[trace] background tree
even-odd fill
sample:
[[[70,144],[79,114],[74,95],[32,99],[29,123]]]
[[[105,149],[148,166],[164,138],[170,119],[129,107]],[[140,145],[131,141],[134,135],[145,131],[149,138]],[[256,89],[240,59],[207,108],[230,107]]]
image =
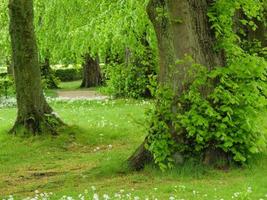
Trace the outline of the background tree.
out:
[[[101,63],[105,58],[108,51],[111,57],[118,57],[123,61],[120,65],[114,64],[103,66],[101,70],[105,73],[103,79],[107,80],[108,91],[118,96],[141,96],[147,92],[147,85],[149,85],[149,73],[153,71],[152,75],[157,72],[156,51],[156,40],[154,31],[149,21],[145,11],[146,1],[127,1],[123,0],[115,1],[106,0],[100,1],[83,1],[85,0],[69,1],[62,0],[52,1],[34,0],[35,14],[35,27],[39,49],[39,57],[40,63],[45,63],[45,59],[49,59],[51,65],[60,64],[64,65],[71,64],[77,64],[79,67],[81,63],[85,63],[83,55],[87,53],[90,48],[90,54],[95,55],[99,55]],[[132,53],[131,59],[132,63],[130,65],[126,64],[125,53],[125,49],[129,49]],[[150,50],[142,42],[144,36],[149,46]],[[3,40],[4,47],[9,48],[8,40]],[[5,5],[7,0],[3,0]],[[3,9],[3,14],[7,11]],[[5,54],[0,53],[0,57]],[[118,95],[115,93],[121,91]]]
[[[102,82],[101,72],[100,65],[100,61],[98,56],[94,58],[89,54],[85,54],[84,58],[83,69],[83,78],[81,86],[82,88],[86,88],[100,86]]]
[[[47,134],[48,133],[56,134],[59,126],[63,124],[60,119],[55,116],[51,107],[47,103],[44,97],[41,85],[41,74],[38,59],[38,52],[34,30],[33,17],[34,19],[33,10],[33,0],[10,0],[9,3],[10,25],[10,32],[12,48],[12,57],[14,64],[14,68],[15,82],[17,94],[17,104],[18,110],[17,119],[11,132],[16,133],[29,133],[34,134],[43,133]]]

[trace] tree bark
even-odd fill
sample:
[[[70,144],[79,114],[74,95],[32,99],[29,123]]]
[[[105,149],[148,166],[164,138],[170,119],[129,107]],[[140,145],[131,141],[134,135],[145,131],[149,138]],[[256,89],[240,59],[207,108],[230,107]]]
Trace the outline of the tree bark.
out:
[[[10,32],[12,48],[12,57],[14,64],[14,72],[16,89],[17,99],[17,107],[18,109],[16,122],[10,133],[19,134],[37,134],[46,133],[56,134],[59,126],[63,125],[63,122],[53,114],[53,110],[47,103],[44,96],[41,85],[41,75],[38,58],[36,41],[33,22],[34,15],[33,14],[33,0],[10,0],[9,3],[10,27]]]
[[[190,81],[191,77],[187,75],[193,63],[187,63],[177,64],[176,60],[182,60],[187,55],[192,57],[195,62],[207,67],[210,70],[216,66],[224,66],[224,57],[222,53],[216,53],[214,50],[214,45],[215,39],[210,27],[207,12],[210,1],[206,0],[150,0],[147,9],[148,14],[156,32],[159,51],[159,61],[160,67],[159,80],[160,84],[170,86],[177,96],[177,99],[185,90],[187,85]],[[143,167],[145,163],[151,159],[151,157],[147,159],[137,159],[143,155],[148,155],[149,152],[141,145],[134,155],[128,160],[130,167],[137,170]],[[171,133],[173,136],[175,141],[177,141],[177,134]],[[172,112],[178,112],[178,108],[172,108]],[[170,131],[175,128],[170,127]],[[133,162],[137,160],[140,162]]]
[[[84,57],[83,70],[83,80],[81,86],[82,88],[86,88],[100,86],[102,82],[100,67],[99,62],[99,57],[95,58],[92,57],[88,54],[87,53]]]
[[[147,142],[146,138],[144,141],[137,149],[133,154],[132,156],[128,158],[128,165],[132,170],[136,170],[138,171],[143,169],[145,165],[153,161],[153,157],[151,153],[145,148],[145,146]]]

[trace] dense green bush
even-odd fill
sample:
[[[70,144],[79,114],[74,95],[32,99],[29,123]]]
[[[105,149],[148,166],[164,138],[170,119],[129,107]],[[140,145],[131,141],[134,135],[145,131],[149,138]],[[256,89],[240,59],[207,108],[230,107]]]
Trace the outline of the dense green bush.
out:
[[[55,76],[61,81],[65,82],[69,81],[73,81],[82,79],[82,68],[76,68],[72,67],[74,68],[62,68],[54,69],[55,72]]]
[[[117,97],[129,97],[134,98],[151,97],[151,92],[150,90],[152,86],[149,79],[157,74],[157,61],[156,52],[148,43],[147,46],[143,46],[143,49],[140,50],[140,52],[133,52],[127,63],[127,58],[122,59],[108,63],[107,65],[102,67],[106,82],[107,86],[107,92]]]
[[[220,149],[232,158],[235,162],[243,163],[247,161],[253,154],[261,152],[266,148],[267,140],[267,136],[262,125],[259,121],[260,118],[266,115],[266,108],[267,104],[266,95],[267,95],[266,72],[267,64],[263,58],[247,57],[236,58],[236,62],[229,66],[224,68],[217,68],[209,72],[206,68],[199,65],[195,65],[195,77],[188,89],[177,100],[177,96],[167,87],[160,87],[157,92],[157,109],[151,113],[149,144],[148,148],[153,154],[156,162],[163,170],[172,164],[172,156],[176,151],[186,156],[198,156],[209,149]],[[202,94],[203,88],[213,88],[208,97]],[[179,133],[179,143],[176,143],[173,139],[171,132]],[[173,112],[173,106],[175,106],[179,112]],[[175,129],[170,130],[170,121]],[[217,82],[214,87],[215,80]]]
[[[205,156],[205,153],[211,150],[217,150],[224,153],[228,158],[238,163],[244,164],[256,153],[262,152],[266,149],[267,141],[266,131],[264,125],[260,120],[266,115],[267,98],[267,63],[262,53],[263,47],[257,41],[256,50],[250,46],[256,41],[253,41],[246,35],[239,36],[233,29],[234,25],[233,19],[237,10],[241,9],[248,20],[242,20],[247,22],[248,28],[255,30],[257,26],[253,20],[263,20],[263,2],[256,0],[241,0],[235,1],[223,0],[219,0],[214,3],[209,12],[209,17],[218,42],[217,49],[223,50],[226,58],[226,62],[225,66],[217,67],[211,70],[206,67],[196,64],[191,65],[192,71],[187,73],[190,78],[190,82],[186,83],[186,87],[182,94],[176,94],[168,84],[160,85],[156,93],[156,97],[157,101],[155,110],[150,112],[149,131],[148,142],[146,146],[149,151],[153,154],[155,161],[162,170],[172,167],[174,163],[173,155],[178,153],[186,157],[195,157],[202,160]],[[195,62],[191,59],[184,62],[191,63]]]
[[[5,97],[10,96],[15,94],[15,89],[14,80],[10,77],[6,75],[4,76],[0,76],[0,97]]]
[[[105,71],[107,87],[107,91],[108,93],[117,97],[130,97],[134,98],[145,97],[150,97],[149,84],[150,86],[149,76],[151,76],[155,73],[148,73],[147,68],[142,66],[140,67],[132,65],[128,66],[125,66],[125,64],[109,64],[109,66],[107,66]]]

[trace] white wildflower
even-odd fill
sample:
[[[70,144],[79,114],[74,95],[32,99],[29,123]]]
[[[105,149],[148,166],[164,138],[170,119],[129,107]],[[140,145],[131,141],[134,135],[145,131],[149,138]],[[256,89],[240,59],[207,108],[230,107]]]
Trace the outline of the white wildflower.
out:
[[[97,193],[96,192],[93,196],[93,200],[99,200],[99,197]]]

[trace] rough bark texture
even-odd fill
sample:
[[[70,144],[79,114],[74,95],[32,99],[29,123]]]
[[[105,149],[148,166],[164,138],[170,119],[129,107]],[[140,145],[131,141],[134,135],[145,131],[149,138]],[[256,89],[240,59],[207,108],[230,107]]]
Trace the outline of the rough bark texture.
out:
[[[43,79],[45,79],[47,86],[50,89],[57,89],[59,88],[55,79],[54,73],[50,66],[50,62],[48,58],[45,58],[45,60],[43,64],[41,64],[41,74]]]
[[[52,113],[53,111],[46,101],[41,86],[41,74],[38,60],[36,39],[35,37],[33,21],[33,0],[10,0],[9,3],[10,27],[10,31],[12,47],[12,57],[14,64],[14,70],[17,99],[17,106],[18,108],[17,119],[11,133],[29,133],[33,134],[44,133],[49,133],[56,134],[56,128],[63,123],[56,117]]]
[[[101,85],[102,81],[100,67],[99,63],[99,59],[98,58],[94,58],[92,57],[88,54],[87,53],[84,57],[83,70],[83,80],[81,86],[82,87],[88,88],[91,87],[95,87]]]
[[[219,54],[214,51],[214,43],[215,39],[209,25],[207,14],[208,6],[211,2],[207,0],[150,0],[147,10],[148,14],[156,32],[158,43],[159,53],[160,69],[159,80],[161,84],[168,84],[174,90],[178,97],[186,88],[187,83],[189,82],[191,77],[187,75],[192,63],[177,64],[176,61],[179,60],[184,59],[185,55],[191,56],[195,62],[206,66],[210,69],[216,66],[224,66],[224,59],[222,54]],[[148,155],[148,152],[142,145],[129,160],[129,166],[135,169],[140,169],[147,160],[143,159],[137,159],[142,155]],[[159,16],[158,8],[163,9],[165,14]],[[172,134],[176,142],[177,138],[172,132]],[[173,108],[173,112],[177,112],[177,108]],[[134,162],[136,159],[140,163]]]
[[[137,149],[134,153],[129,159],[128,157],[128,164],[131,169],[139,171],[140,170],[144,168],[145,164],[146,164],[150,163],[153,159],[153,158],[152,154],[148,151],[146,150],[145,145],[147,141],[145,140]]]

